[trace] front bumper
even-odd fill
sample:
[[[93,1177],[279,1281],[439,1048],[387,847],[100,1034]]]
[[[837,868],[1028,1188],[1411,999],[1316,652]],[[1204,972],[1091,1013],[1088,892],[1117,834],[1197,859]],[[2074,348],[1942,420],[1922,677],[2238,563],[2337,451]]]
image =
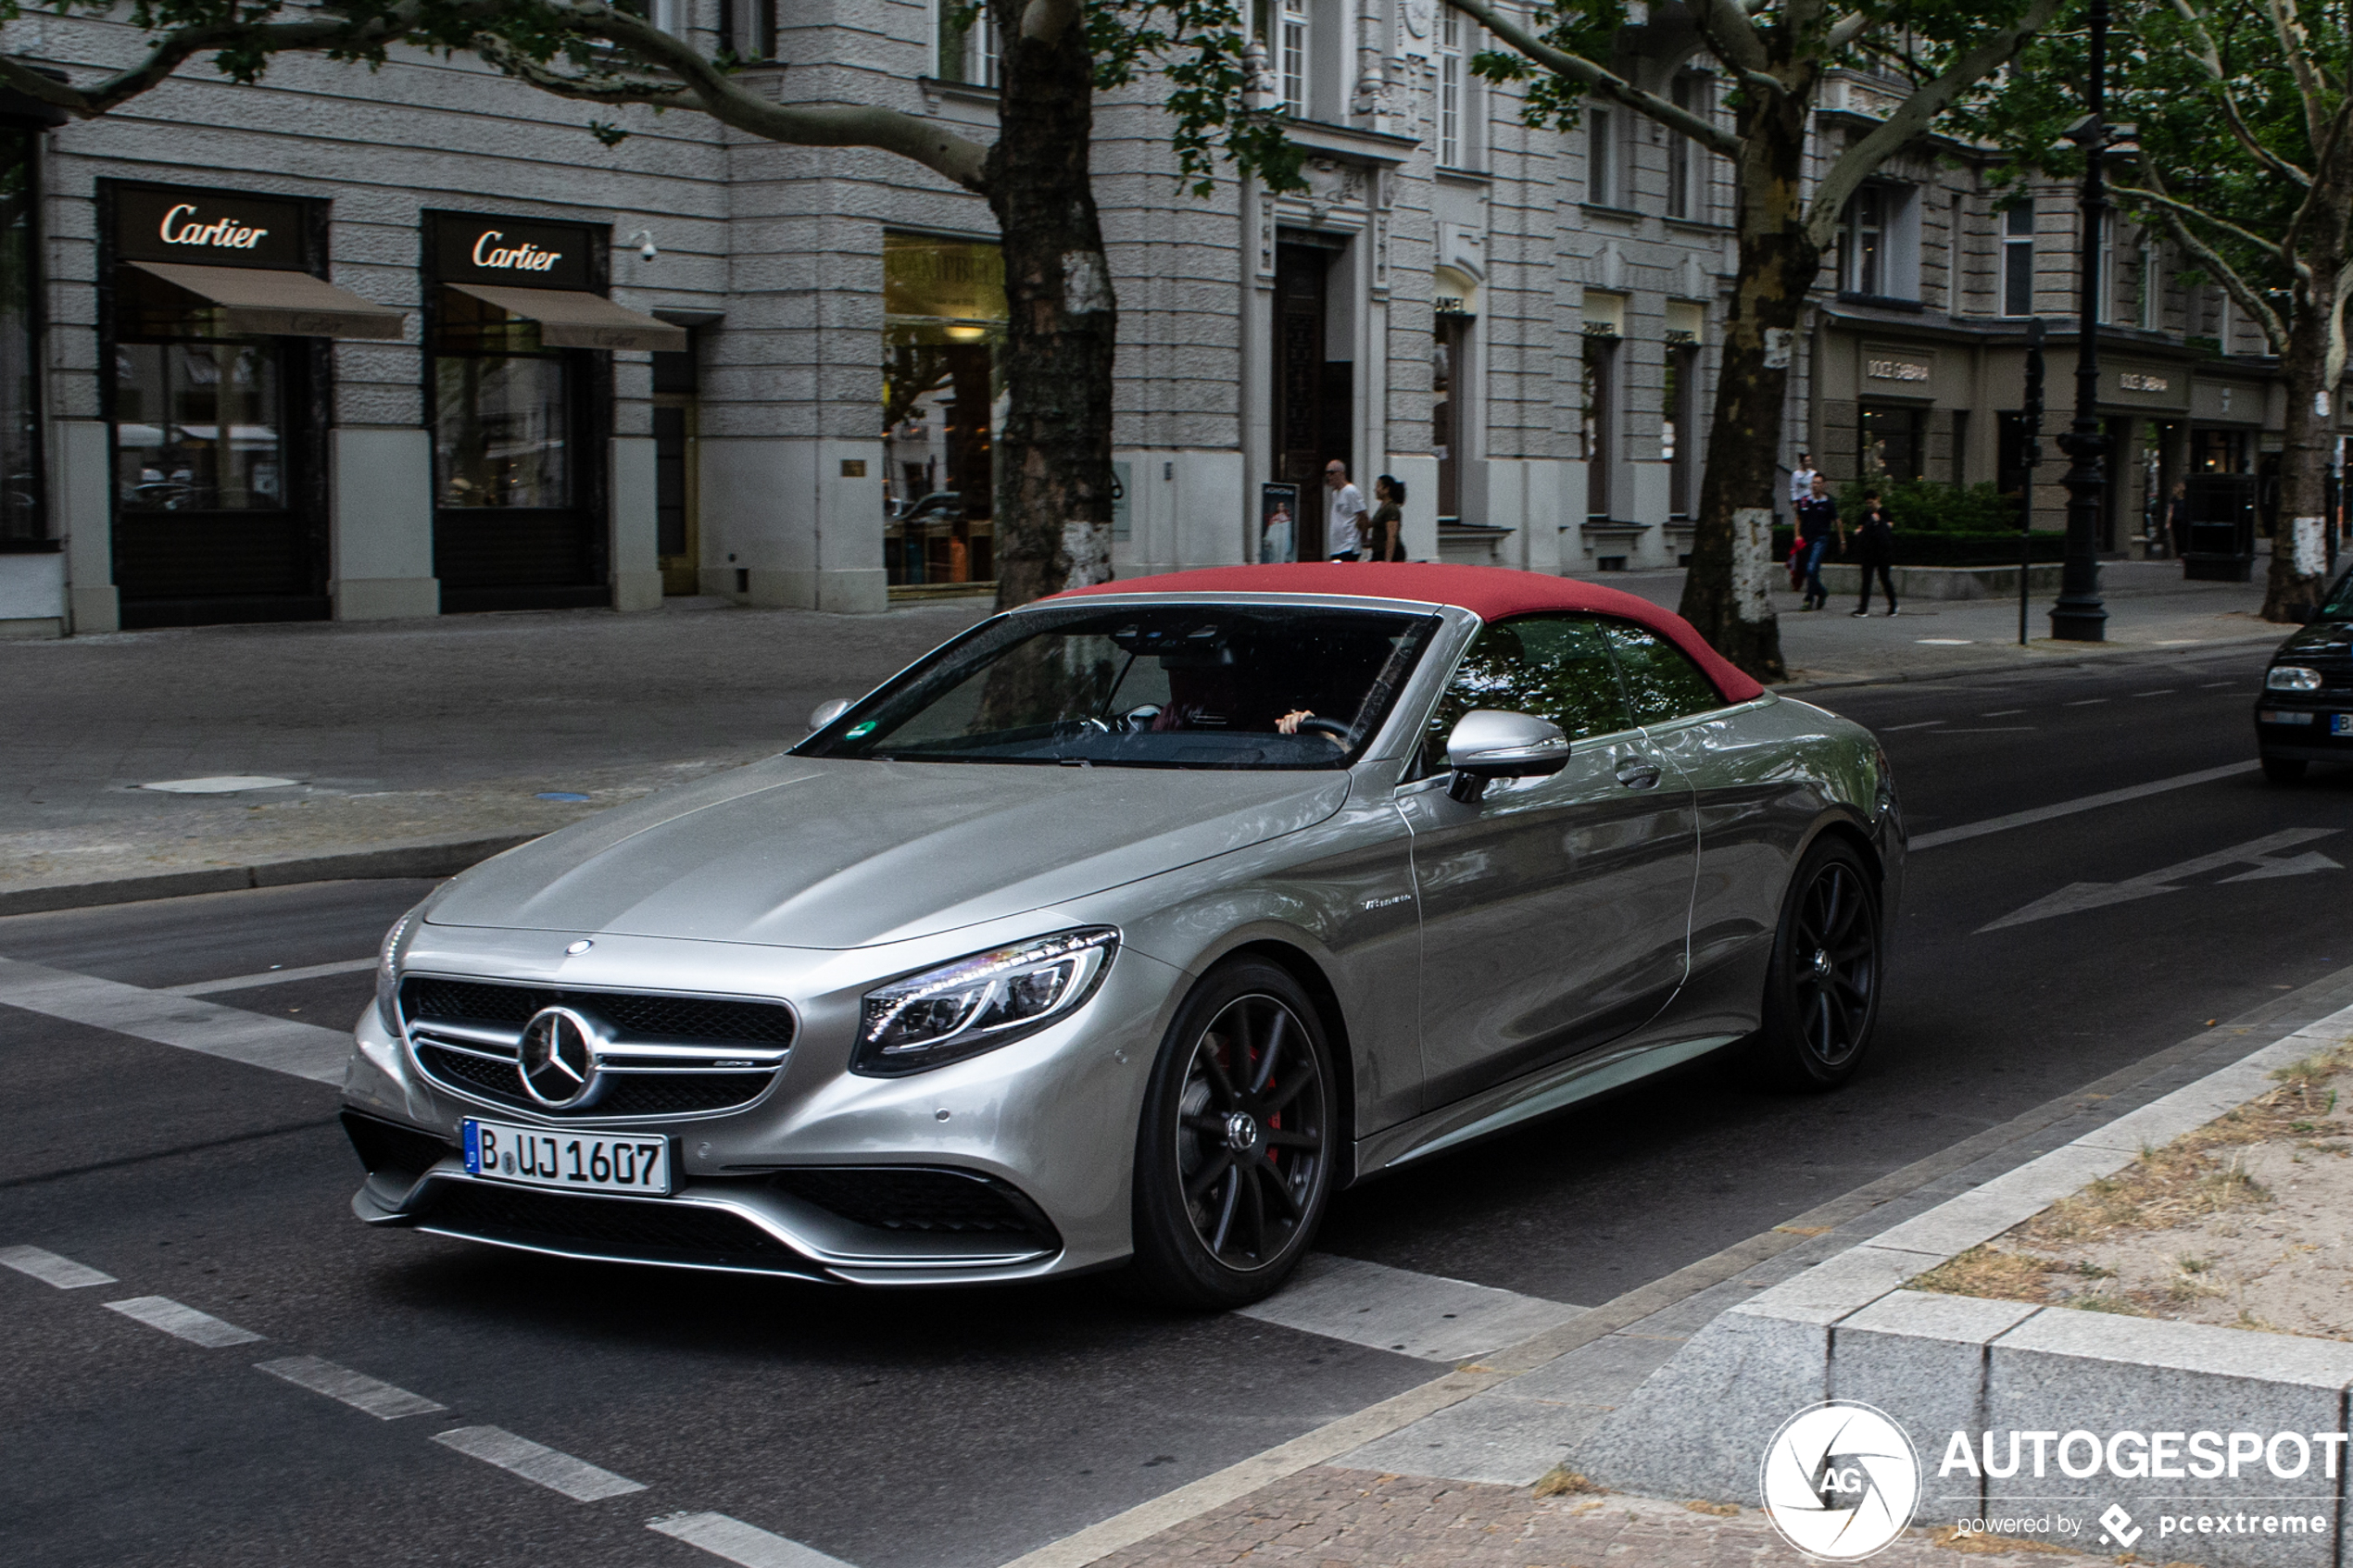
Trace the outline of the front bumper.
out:
[[[628,1120],[630,1134],[671,1138],[676,1187],[669,1198],[573,1194],[472,1176],[462,1167],[459,1124],[470,1114],[576,1132],[597,1129],[598,1117],[541,1117],[473,1098],[430,1078],[371,1009],[360,1020],[346,1090],[346,1122],[370,1175],[352,1203],[360,1220],[567,1257],[874,1284],[942,1284],[1023,1279],[1101,1266],[1127,1256],[1134,1141],[1146,1074],[1183,974],[1174,967],[1124,948],[1091,1000],[1050,1029],[967,1060],[904,1078],[869,1078],[847,1073],[857,999],[879,979],[991,944],[989,935],[894,946],[922,951],[807,952],[666,939],[597,936],[593,965],[563,953],[565,934],[431,930],[407,954],[409,969],[512,983],[783,997],[802,1021],[775,1086],[750,1104],[719,1114]]]
[[[2325,691],[2312,694],[2265,693],[2256,705],[2254,716],[2259,752],[2262,757],[2311,761],[2353,761],[2353,734],[2332,734],[2332,720],[2353,713],[2353,696]]]

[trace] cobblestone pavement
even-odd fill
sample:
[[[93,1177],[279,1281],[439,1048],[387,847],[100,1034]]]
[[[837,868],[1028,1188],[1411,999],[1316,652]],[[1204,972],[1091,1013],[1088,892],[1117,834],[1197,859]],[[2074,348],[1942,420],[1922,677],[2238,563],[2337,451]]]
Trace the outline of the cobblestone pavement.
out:
[[[1757,1509],[1610,1495],[1536,1497],[1533,1489],[1317,1466],[1098,1561],[1093,1568],[1209,1568],[1239,1563],[1320,1568],[1803,1568],[1811,1562],[1782,1541]],[[2024,1549],[1915,1529],[1869,1560],[1875,1568],[2051,1568],[2065,1562],[2138,1562],[2154,1560],[2095,1557],[2035,1543]]]

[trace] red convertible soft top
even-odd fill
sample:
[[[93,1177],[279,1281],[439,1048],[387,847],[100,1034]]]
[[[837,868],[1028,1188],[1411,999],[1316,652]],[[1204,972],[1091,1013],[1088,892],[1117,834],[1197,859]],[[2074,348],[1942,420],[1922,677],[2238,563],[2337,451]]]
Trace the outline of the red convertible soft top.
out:
[[[1665,636],[1697,662],[1728,703],[1745,702],[1760,695],[1766,688],[1718,655],[1684,619],[1634,595],[1574,579],[1495,567],[1430,563],[1303,562],[1288,564],[1217,567],[1113,582],[1068,591],[1054,597],[1098,594],[1223,593],[1307,594],[1376,597],[1457,606],[1491,621],[1536,611],[1570,611],[1606,615],[1632,621]]]

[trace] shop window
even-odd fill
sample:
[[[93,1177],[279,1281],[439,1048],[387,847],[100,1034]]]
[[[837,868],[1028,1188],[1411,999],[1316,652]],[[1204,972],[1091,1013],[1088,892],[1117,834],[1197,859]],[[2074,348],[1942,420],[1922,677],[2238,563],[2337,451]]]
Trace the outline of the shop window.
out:
[[[2007,317],[2026,317],[2034,314],[2034,251],[2035,218],[2034,205],[2031,197],[2010,207],[2003,216],[2002,243],[2001,314]]]
[[[1597,521],[1608,519],[1612,509],[1612,472],[1617,445],[1615,374],[1618,340],[1614,332],[1596,332],[1590,322],[1581,342],[1580,409],[1580,455],[1585,464],[1588,518]]]
[[[35,132],[24,131],[0,131],[0,549],[41,549],[50,547],[42,477],[37,330],[38,277],[32,231]]]
[[[446,508],[563,508],[573,505],[571,368],[563,352],[543,347],[538,323],[505,312],[466,294],[444,290],[434,336],[434,377],[436,505]]]
[[[276,348],[263,342],[221,341],[209,343],[117,343],[114,396],[118,501],[125,511],[146,512],[279,510],[286,507],[283,389]]]
[[[1698,447],[1698,380],[1699,350],[1695,344],[1669,344],[1666,355],[1666,381],[1663,401],[1661,456],[1668,470],[1670,516],[1688,520],[1695,504]]]
[[[883,435],[886,450],[884,541],[887,582],[899,584],[992,581],[994,576],[993,445],[1006,408],[1000,353],[1005,315],[1001,253],[994,244],[886,234]]]
[[[1861,456],[1860,473],[1869,480],[1901,482],[1919,480],[1925,476],[1925,410],[1916,408],[1864,407],[1860,411]]]

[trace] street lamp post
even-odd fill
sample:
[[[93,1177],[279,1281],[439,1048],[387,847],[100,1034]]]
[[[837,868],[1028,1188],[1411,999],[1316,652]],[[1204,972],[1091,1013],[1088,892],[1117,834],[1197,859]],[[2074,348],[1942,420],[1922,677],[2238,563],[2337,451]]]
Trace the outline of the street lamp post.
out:
[[[2103,641],[2107,615],[2099,592],[2098,536],[2106,487],[2103,460],[2108,444],[2097,417],[2100,249],[2108,207],[2103,169],[2110,134],[2103,118],[2108,0],[2090,0],[2088,10],[2090,49],[2086,90],[2087,115],[2075,133],[2086,155],[2079,204],[2082,216],[2079,254],[2080,343],[2077,358],[2075,415],[2070,431],[2057,442],[2073,462],[2062,480],[2069,495],[2067,533],[2060,596],[2050,613],[2051,634],[2055,640]]]

